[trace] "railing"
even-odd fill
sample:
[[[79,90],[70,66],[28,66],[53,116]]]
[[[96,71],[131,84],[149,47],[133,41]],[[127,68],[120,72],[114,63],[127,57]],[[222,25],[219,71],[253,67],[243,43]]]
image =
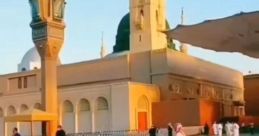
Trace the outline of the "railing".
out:
[[[142,132],[144,131],[130,130],[123,130],[121,131],[106,131],[94,132],[78,133],[74,133],[68,134],[65,136],[149,136],[148,132],[146,131]]]

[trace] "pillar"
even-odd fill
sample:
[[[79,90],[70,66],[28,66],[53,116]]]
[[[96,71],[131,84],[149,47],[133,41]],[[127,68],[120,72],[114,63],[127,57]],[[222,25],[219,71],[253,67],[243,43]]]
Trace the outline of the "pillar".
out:
[[[55,133],[58,125],[58,106],[57,85],[57,64],[59,52],[63,44],[64,38],[64,28],[65,28],[64,24],[60,23],[52,22],[44,21],[46,22],[42,22],[32,23],[31,25],[33,32],[32,30],[32,35],[35,46],[36,46],[41,58],[41,82],[42,102],[43,108],[46,112],[51,113],[57,116],[55,120],[48,122],[47,121],[47,126],[48,136],[55,136]]]

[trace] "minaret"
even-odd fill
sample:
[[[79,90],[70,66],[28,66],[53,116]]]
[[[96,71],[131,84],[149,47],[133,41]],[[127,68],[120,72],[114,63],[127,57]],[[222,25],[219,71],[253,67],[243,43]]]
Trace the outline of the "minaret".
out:
[[[183,53],[188,54],[188,45],[187,45],[184,43],[180,42],[180,51]],[[184,10],[182,7],[181,12],[181,25],[184,25]]]
[[[130,0],[130,33],[131,31],[130,38],[130,51],[133,52],[137,52],[148,51],[158,49],[162,49],[167,47],[167,41],[166,36],[162,31],[166,31],[166,11],[165,2],[167,0]]]
[[[55,116],[55,119],[47,122],[43,130],[47,131],[46,136],[54,136],[57,129],[58,121],[58,100],[57,77],[57,67],[58,55],[63,45],[64,39],[64,33],[65,25],[63,21],[64,14],[65,0],[29,0],[31,8],[32,18],[31,26],[32,30],[32,39],[38,51],[41,58],[41,93],[42,109],[51,114]]]
[[[103,58],[107,55],[107,51],[105,47],[104,42],[103,34],[102,32],[101,43],[101,48],[100,53],[100,57]]]

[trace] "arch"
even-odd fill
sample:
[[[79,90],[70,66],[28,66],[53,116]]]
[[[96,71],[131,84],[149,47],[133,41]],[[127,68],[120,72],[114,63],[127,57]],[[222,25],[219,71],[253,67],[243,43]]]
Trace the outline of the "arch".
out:
[[[143,96],[140,96],[137,102],[137,114],[138,122],[137,120],[138,124],[138,130],[143,131],[147,130],[148,127],[149,113],[150,115],[149,110],[149,103],[148,99],[145,95],[141,95]]]
[[[99,97],[96,99],[95,108],[97,111],[95,113],[95,127],[96,131],[104,131],[109,130],[109,111],[108,102],[106,98],[102,97]]]
[[[20,112],[23,112],[29,109],[27,105],[23,104],[22,104],[20,108]]]
[[[86,99],[81,99],[78,104],[78,114],[77,112],[78,118],[78,132],[88,132],[92,131],[92,121],[90,109],[90,104],[88,100]]]
[[[24,67],[20,70],[22,71],[26,71],[26,68]]]
[[[149,102],[147,97],[145,95],[141,95],[143,96],[139,97],[138,101],[138,105],[137,106],[139,110],[142,110],[147,111],[149,106]]]
[[[33,107],[35,109],[41,110],[43,108],[40,106],[43,106],[39,103],[35,103]]]
[[[19,127],[20,127],[20,131],[21,135],[30,135],[30,132],[31,128],[30,123],[26,122],[20,122]],[[29,108],[26,104],[22,104],[20,107],[20,113],[22,113],[28,110],[29,110]]]
[[[12,115],[16,114],[16,110],[14,106],[12,106],[12,105],[8,107],[7,111],[7,115]]]
[[[36,136],[37,135],[41,135],[42,130],[42,126],[41,122],[35,122],[33,125],[33,130]],[[36,103],[33,105],[33,109],[43,110],[42,109],[42,105],[40,103]]]
[[[8,135],[12,135],[12,129],[15,127],[17,127],[17,123],[15,122],[9,122],[5,125],[8,125],[6,127],[7,131],[7,135],[10,136]],[[14,106],[10,105],[7,109],[7,116],[8,116],[16,114],[16,110]]]
[[[79,102],[78,106],[78,110],[81,111],[90,111],[90,102],[86,99],[81,99]]]
[[[108,102],[106,98],[102,97],[98,97],[96,101],[96,109],[99,110],[107,110],[110,108],[108,106]]]
[[[72,102],[68,100],[66,100],[65,102],[64,100],[63,107],[63,112],[73,112],[74,110],[74,108]]]
[[[75,131],[75,118],[74,107],[71,101],[67,100],[66,99],[63,103],[62,114],[62,124],[67,133],[74,133]]]

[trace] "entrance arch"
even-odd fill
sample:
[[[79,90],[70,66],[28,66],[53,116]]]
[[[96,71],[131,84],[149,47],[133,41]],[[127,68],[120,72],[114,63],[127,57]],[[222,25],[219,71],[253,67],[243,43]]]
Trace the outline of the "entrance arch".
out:
[[[137,105],[137,118],[138,126],[138,130],[143,131],[147,130],[148,129],[148,125],[149,111],[149,102],[147,97],[143,95],[144,96],[139,97]]]

